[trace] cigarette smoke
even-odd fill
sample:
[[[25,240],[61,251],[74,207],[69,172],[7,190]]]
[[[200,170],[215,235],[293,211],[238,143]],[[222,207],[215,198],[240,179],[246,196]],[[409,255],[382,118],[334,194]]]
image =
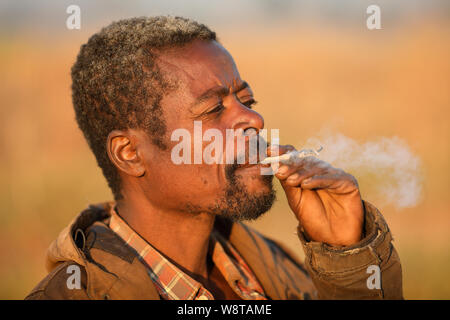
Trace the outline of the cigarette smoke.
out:
[[[378,205],[383,204],[391,204],[398,208],[414,207],[421,200],[422,186],[422,176],[420,172],[421,164],[419,158],[411,153],[410,149],[406,142],[397,137],[388,138],[381,137],[373,141],[360,143],[340,133],[332,133],[328,132],[307,140],[305,147],[314,147],[323,146],[324,148],[320,153],[319,158],[328,162],[334,166],[340,168],[353,175],[358,181],[363,198],[374,202]]]

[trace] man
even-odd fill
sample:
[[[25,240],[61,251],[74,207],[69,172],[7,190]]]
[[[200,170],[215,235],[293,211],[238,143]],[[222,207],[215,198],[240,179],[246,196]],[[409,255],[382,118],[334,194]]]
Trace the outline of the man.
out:
[[[356,180],[350,175],[314,157],[308,157],[281,165],[275,175],[280,181],[291,209],[299,221],[298,236],[307,256],[304,265],[280,244],[268,239],[243,224],[242,220],[255,219],[270,209],[275,198],[271,175],[260,175],[261,165],[226,163],[176,164],[171,157],[176,143],[170,134],[181,128],[194,135],[194,121],[201,121],[203,132],[213,128],[225,136],[227,128],[243,133],[261,130],[264,126],[263,118],[251,108],[255,102],[251,88],[240,76],[231,56],[217,40],[215,33],[203,25],[185,18],[164,16],[123,20],[112,24],[91,37],[82,47],[72,70],[73,102],[78,123],[103,172],[114,195],[116,201],[88,207],[51,244],[47,254],[47,267],[50,273],[32,291],[26,299],[306,299],[314,298],[343,299],[402,298],[401,267],[388,227],[377,209],[361,199]],[[293,146],[278,146],[281,154],[292,151]],[[270,156],[275,149],[269,148],[267,152]]]

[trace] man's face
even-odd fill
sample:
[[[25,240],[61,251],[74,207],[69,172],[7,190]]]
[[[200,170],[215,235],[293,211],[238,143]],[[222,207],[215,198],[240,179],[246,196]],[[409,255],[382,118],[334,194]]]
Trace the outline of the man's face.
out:
[[[171,157],[172,148],[180,142],[171,140],[172,131],[183,128],[190,132],[192,160],[194,156],[194,139],[201,143],[202,137],[194,135],[194,121],[202,121],[202,134],[209,129],[218,129],[222,134],[224,155],[226,151],[226,129],[232,129],[246,133],[251,129],[258,131],[264,127],[264,121],[261,115],[251,109],[254,99],[251,89],[241,78],[230,54],[216,41],[196,41],[182,48],[173,49],[160,55],[157,62],[163,73],[177,83],[177,89],[172,91],[162,99],[161,104],[167,129],[166,136],[162,139],[168,147],[164,152],[153,145],[149,137],[144,141],[142,151],[147,173],[141,179],[141,188],[147,197],[153,204],[161,209],[194,213],[207,212],[213,214],[225,215],[235,220],[253,219],[270,209],[275,197],[272,187],[272,175],[261,175],[259,165],[245,166],[235,164],[227,164],[223,161],[219,163],[208,164],[203,161],[199,164],[175,164]],[[238,150],[235,142],[235,159],[238,152],[246,150]],[[202,142],[202,150],[211,142]]]

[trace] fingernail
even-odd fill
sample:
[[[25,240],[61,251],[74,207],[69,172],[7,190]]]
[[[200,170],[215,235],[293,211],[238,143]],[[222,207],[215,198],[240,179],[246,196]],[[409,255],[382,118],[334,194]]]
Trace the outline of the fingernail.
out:
[[[311,182],[312,178],[308,178],[304,180],[303,179],[303,184],[307,184]]]

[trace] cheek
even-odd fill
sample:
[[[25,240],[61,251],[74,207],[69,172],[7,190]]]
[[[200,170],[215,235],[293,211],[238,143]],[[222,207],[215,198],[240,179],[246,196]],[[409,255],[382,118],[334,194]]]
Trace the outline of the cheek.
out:
[[[175,207],[183,206],[187,203],[191,203],[199,205],[207,205],[214,201],[222,192],[225,186],[225,177],[224,168],[219,165],[200,165],[186,164],[176,165],[169,161],[169,162],[153,167],[153,174],[149,174],[146,183],[148,187],[148,192],[153,201],[161,203],[165,202],[167,206],[169,203]]]
[[[187,165],[185,169],[180,172],[180,180],[184,176],[186,179],[185,183],[187,188],[190,188],[189,193],[193,194],[193,195],[205,198],[216,198],[222,190],[223,191],[226,185],[225,171],[223,165],[211,164],[212,165],[203,164],[201,165]],[[196,190],[191,190],[195,186]]]

